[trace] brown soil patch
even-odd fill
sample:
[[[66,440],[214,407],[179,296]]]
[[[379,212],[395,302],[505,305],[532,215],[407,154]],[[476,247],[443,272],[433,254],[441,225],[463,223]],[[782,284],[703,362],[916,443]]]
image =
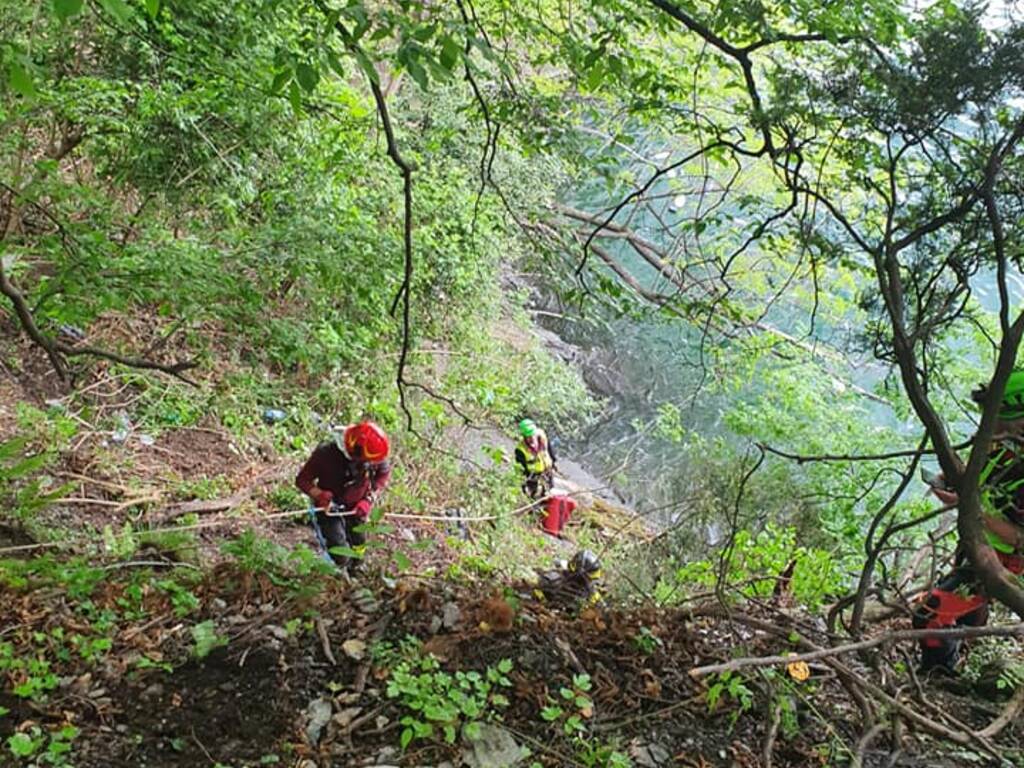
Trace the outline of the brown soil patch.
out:
[[[234,476],[249,464],[228,433],[208,428],[183,428],[162,432],[156,442],[162,465],[183,478],[193,479],[221,475]]]

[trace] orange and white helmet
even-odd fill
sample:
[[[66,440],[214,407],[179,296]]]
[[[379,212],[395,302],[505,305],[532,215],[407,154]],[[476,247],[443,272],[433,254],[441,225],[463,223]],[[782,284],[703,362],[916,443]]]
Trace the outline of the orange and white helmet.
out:
[[[336,443],[345,455],[352,459],[369,463],[381,463],[388,459],[390,448],[388,437],[381,427],[372,421],[367,420],[362,422],[346,426],[335,431],[334,435]]]

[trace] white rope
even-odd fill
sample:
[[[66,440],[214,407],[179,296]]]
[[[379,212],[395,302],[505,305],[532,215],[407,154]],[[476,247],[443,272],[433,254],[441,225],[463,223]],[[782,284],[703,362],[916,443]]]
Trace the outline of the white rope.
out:
[[[185,526],[175,526],[152,529],[132,530],[134,535],[148,535],[206,529],[243,521],[261,522],[309,513],[310,507],[262,515],[258,515],[226,517]],[[550,496],[546,496],[527,504],[499,514],[467,517],[430,514],[392,513],[386,515],[386,519],[397,519],[471,523],[492,521],[524,513],[536,508]],[[46,542],[0,548],[0,555],[43,549],[70,547],[76,543],[103,540],[98,536],[78,536],[66,541]],[[592,493],[610,487],[606,485],[595,488],[564,493],[560,495],[570,497]],[[355,516],[355,511],[326,514],[332,517]],[[326,511],[321,508],[313,508],[320,512]]]

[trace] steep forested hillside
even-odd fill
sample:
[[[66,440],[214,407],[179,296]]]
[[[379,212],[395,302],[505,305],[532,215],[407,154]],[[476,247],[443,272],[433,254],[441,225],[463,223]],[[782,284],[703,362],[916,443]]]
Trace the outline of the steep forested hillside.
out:
[[[593,2],[293,0],[0,0],[0,764],[16,766],[766,766],[1023,765],[1024,504],[1019,497],[1024,375],[1016,360],[1024,326],[1024,17],[1015,3],[600,0]]]

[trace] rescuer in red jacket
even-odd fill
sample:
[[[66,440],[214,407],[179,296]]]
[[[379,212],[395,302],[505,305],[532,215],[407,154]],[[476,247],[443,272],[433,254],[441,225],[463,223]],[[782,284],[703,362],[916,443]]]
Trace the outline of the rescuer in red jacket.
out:
[[[389,453],[390,449],[388,437],[378,425],[370,420],[335,429],[333,439],[320,444],[307,460],[296,477],[296,486],[312,500],[311,521],[320,546],[340,568],[348,568],[351,557],[329,551],[335,547],[358,547],[365,543],[365,535],[356,529],[369,517],[376,494],[385,487],[390,477]]]

